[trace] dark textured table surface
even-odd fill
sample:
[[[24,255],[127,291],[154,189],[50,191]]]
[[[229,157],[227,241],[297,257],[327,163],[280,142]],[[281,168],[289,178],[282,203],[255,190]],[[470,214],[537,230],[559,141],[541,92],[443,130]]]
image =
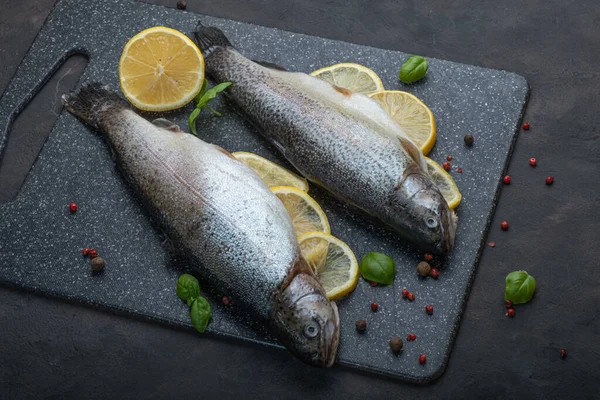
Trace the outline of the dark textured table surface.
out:
[[[0,398],[164,398],[198,396],[206,398],[322,398],[404,397],[409,398],[595,398],[600,393],[599,346],[600,272],[599,220],[600,136],[598,132],[600,97],[599,44],[600,7],[592,1],[508,1],[499,6],[471,0],[416,2],[323,0],[319,1],[225,0],[214,3],[189,1],[188,10],[303,33],[517,72],[527,78],[533,90],[525,119],[531,122],[531,129],[520,134],[509,169],[514,182],[503,190],[488,239],[497,245],[485,249],[446,374],[430,386],[418,387],[338,367],[327,371],[304,366],[283,351],[210,338],[158,325],[1,287],[0,292]],[[52,7],[54,0],[0,0],[0,92],[4,89]],[[33,148],[43,135],[43,125],[53,117],[53,95],[70,76],[66,68],[63,78],[36,100],[40,106],[15,125],[14,140],[0,166],[0,198],[7,199],[35,153]],[[506,272],[525,268],[537,278],[538,290],[532,303],[518,307],[515,319],[505,318],[502,297]],[[511,224],[509,232],[500,231],[499,222],[506,218]],[[543,182],[547,175],[555,175],[556,183],[549,188]],[[530,156],[539,159],[536,169],[527,164]],[[567,348],[568,358],[559,359],[559,348]],[[153,2],[175,7],[175,1],[160,0]]]

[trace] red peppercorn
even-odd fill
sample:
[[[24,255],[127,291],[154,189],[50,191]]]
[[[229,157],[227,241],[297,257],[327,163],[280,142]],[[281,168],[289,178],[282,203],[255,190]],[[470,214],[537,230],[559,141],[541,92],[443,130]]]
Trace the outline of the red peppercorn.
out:
[[[507,221],[502,221],[500,225],[501,225],[501,229],[506,231],[507,230],[509,229],[509,225]]]
[[[457,170],[458,173],[462,173],[463,172],[462,168],[459,167]]]
[[[443,168],[447,171],[450,171],[451,167],[451,164],[447,161],[442,164]]]
[[[402,292],[402,296],[403,298],[407,298],[409,294],[409,291],[407,289],[403,289]]]
[[[408,300],[412,302],[413,301],[415,300],[415,296],[413,292],[409,292],[407,296]]]
[[[506,315],[508,317],[514,318],[513,317],[515,316],[515,312],[514,308],[508,308]]]
[[[496,245],[494,241],[490,241],[488,244],[489,246],[493,248]]]
[[[413,333],[409,333],[407,337],[407,341],[412,341],[416,340],[416,335]]]
[[[376,312],[378,309],[378,304],[374,302],[372,304],[371,302],[371,307],[372,311]]]
[[[566,350],[564,349],[560,349],[560,353],[559,351],[560,356],[562,359],[566,358],[567,354]]]
[[[529,163],[530,165],[535,167],[537,165],[537,161],[536,159],[532,157],[532,158],[529,159]]]
[[[227,296],[223,296],[222,299],[223,304],[225,305],[229,305],[231,302],[231,301]]]
[[[93,249],[90,249],[89,252],[89,256],[92,258],[94,258],[98,256],[98,254],[97,250]]]
[[[511,177],[509,175],[505,175],[507,176],[504,176],[503,180],[504,184],[509,185],[511,182]]]
[[[505,303],[506,308],[510,309],[511,307],[512,309],[513,305],[512,301],[508,300],[506,300]]]
[[[422,365],[426,363],[426,356],[425,354],[421,354],[419,357],[419,363]]]
[[[431,305],[426,305],[425,310],[427,314],[432,315],[433,313],[433,306]]]
[[[447,161],[452,161],[453,157],[450,155],[449,154],[446,158]]]
[[[545,181],[547,185],[552,185],[554,181],[554,177],[550,176],[548,176]]]
[[[525,130],[529,130],[530,128],[530,124],[527,122],[526,121],[523,125],[523,129]]]
[[[433,255],[429,253],[427,253],[424,255],[424,259],[429,262],[431,262],[433,259]]]
[[[88,256],[90,252],[90,249],[89,248],[86,248],[82,249],[82,255],[84,256]]]
[[[374,287],[378,286],[378,283],[374,281],[371,281],[370,284],[373,288]]]
[[[434,279],[438,279],[439,277],[439,270],[436,268],[432,268],[430,271],[429,275]]]
[[[70,203],[69,208],[69,209],[71,213],[75,213],[76,212],[78,207],[77,206],[75,203]]]

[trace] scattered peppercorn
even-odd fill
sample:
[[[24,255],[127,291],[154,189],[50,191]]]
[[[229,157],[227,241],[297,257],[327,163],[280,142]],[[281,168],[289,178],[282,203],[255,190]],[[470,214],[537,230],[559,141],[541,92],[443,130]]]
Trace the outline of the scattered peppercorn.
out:
[[[403,342],[401,338],[397,336],[395,336],[391,338],[389,344],[392,351],[392,352],[396,353],[400,353],[398,352],[402,351],[403,346]]]
[[[436,268],[431,268],[429,275],[434,279],[438,279],[439,277],[439,270]]]
[[[71,213],[75,213],[76,212],[78,208],[76,204],[77,203],[70,203],[69,205],[69,209]]]
[[[529,159],[529,163],[530,165],[535,167],[537,165],[537,161],[535,157],[534,159],[533,157]]]
[[[447,161],[452,161],[453,157],[450,155],[449,154],[446,158]]]
[[[458,173],[462,173],[463,172],[462,168],[459,167],[457,170]]]
[[[370,284],[373,288],[374,287],[378,286],[378,283],[374,281],[371,281]]]
[[[506,230],[505,231],[509,229],[509,225],[507,221],[502,221],[500,225],[502,230]]]
[[[426,356],[425,354],[421,354],[419,357],[419,363],[422,365],[426,363]]]
[[[409,292],[407,296],[408,300],[412,302],[413,301],[415,300],[415,296],[413,292]]]
[[[84,256],[88,256],[90,252],[90,249],[88,248],[83,248],[82,251],[82,255]]]
[[[425,253],[424,258],[426,261],[431,262],[433,259],[433,255],[429,253]]]
[[[443,168],[447,171],[450,171],[451,169],[451,164],[447,161],[442,164]]]
[[[433,306],[431,305],[426,305],[425,310],[427,314],[432,315],[433,313]]]
[[[514,308],[508,308],[506,315],[508,317],[514,318],[513,317],[515,316],[515,312]]]
[[[370,306],[372,310],[372,311],[376,312],[378,309],[378,304],[374,302],[372,302]]]
[[[426,277],[429,275],[431,268],[431,267],[429,263],[425,261],[421,261],[417,266],[417,270],[418,274],[422,277]]]
[[[223,296],[222,299],[223,304],[225,305],[229,305],[231,302],[231,301],[228,296]]]
[[[91,266],[93,271],[95,272],[99,272],[103,270],[105,266],[105,262],[103,258],[99,257],[96,257],[91,260]]]
[[[362,332],[363,332],[366,330],[367,326],[366,320],[357,320],[355,324],[357,331]]]
[[[489,246],[493,248],[494,246],[495,248],[496,243],[494,241],[490,241],[488,244]]]
[[[529,130],[530,128],[530,124],[527,122],[526,121],[523,125],[523,129],[525,130]]]
[[[407,341],[412,341],[416,340],[416,335],[413,333],[409,333],[407,337]]]
[[[509,175],[505,175],[507,176],[504,176],[503,181],[504,184],[509,185],[511,182],[511,177]]]
[[[550,176],[548,176],[545,181],[547,185],[552,185],[554,182],[554,177]]]
[[[566,350],[564,349],[560,349],[560,353],[559,351],[560,356],[562,359],[566,358],[567,354]]]
[[[467,146],[470,147],[473,145],[474,139],[472,135],[468,134],[464,136],[464,141]]]
[[[187,6],[187,1],[183,0],[179,0],[177,3],[177,8],[181,10],[185,10]]]
[[[98,253],[97,250],[93,249],[90,249],[89,251],[89,255],[91,258],[95,258],[98,257]]]
[[[513,305],[512,301],[508,300],[505,300],[505,304],[506,308],[510,309],[511,307],[512,309]]]

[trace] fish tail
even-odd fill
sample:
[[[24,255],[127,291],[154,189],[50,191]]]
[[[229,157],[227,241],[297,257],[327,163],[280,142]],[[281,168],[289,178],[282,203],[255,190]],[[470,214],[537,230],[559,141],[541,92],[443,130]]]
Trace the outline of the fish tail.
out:
[[[97,82],[86,82],[77,90],[68,94],[63,94],[62,99],[63,106],[71,113],[96,129],[100,128],[101,119],[104,114],[109,111],[114,111],[129,108],[129,104],[114,91],[107,86]]]
[[[233,46],[231,44],[223,32],[219,28],[213,27],[205,26],[199,21],[193,33],[197,43],[200,49],[205,56],[205,57],[217,47],[221,47],[224,48]]]

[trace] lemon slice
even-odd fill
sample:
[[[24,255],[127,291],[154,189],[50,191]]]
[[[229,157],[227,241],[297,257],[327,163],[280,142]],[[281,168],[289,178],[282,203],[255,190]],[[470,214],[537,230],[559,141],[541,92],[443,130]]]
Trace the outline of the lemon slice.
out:
[[[303,178],[271,161],[253,153],[247,152],[235,152],[231,154],[236,158],[244,163],[254,170],[269,187],[280,186],[289,186],[297,188],[307,193],[309,188],[307,181]]]
[[[334,300],[350,293],[357,286],[359,274],[359,265],[351,249],[342,241],[328,234],[321,232],[308,232],[298,238],[301,251],[304,257],[316,274],[319,280],[326,292],[328,299]]]
[[[142,31],[129,40],[123,50],[119,63],[119,76],[121,89],[126,98],[139,109],[147,111],[164,111],[177,109],[190,102],[200,92],[204,78],[204,59],[196,45],[184,34],[176,30],[161,26],[156,26]]]
[[[358,93],[367,94],[384,90],[383,82],[375,72],[368,68],[359,64],[351,63],[340,63],[313,71],[310,75],[331,83],[335,85]]]
[[[439,164],[427,157],[425,157],[429,174],[433,182],[438,188],[446,201],[450,209],[456,208],[461,203],[462,196],[455,182],[449,173],[444,170]]]
[[[316,201],[310,197],[307,193],[294,187],[284,186],[271,187],[272,192],[282,201],[290,216],[297,236],[299,236],[307,232],[317,231],[321,232],[330,233],[330,227],[326,215]]]
[[[396,122],[402,127],[404,131],[422,151],[424,155],[428,154],[436,143],[436,126],[434,117],[431,111],[423,102],[413,95],[409,93],[401,91],[379,91],[370,95],[370,97],[377,101]]]

